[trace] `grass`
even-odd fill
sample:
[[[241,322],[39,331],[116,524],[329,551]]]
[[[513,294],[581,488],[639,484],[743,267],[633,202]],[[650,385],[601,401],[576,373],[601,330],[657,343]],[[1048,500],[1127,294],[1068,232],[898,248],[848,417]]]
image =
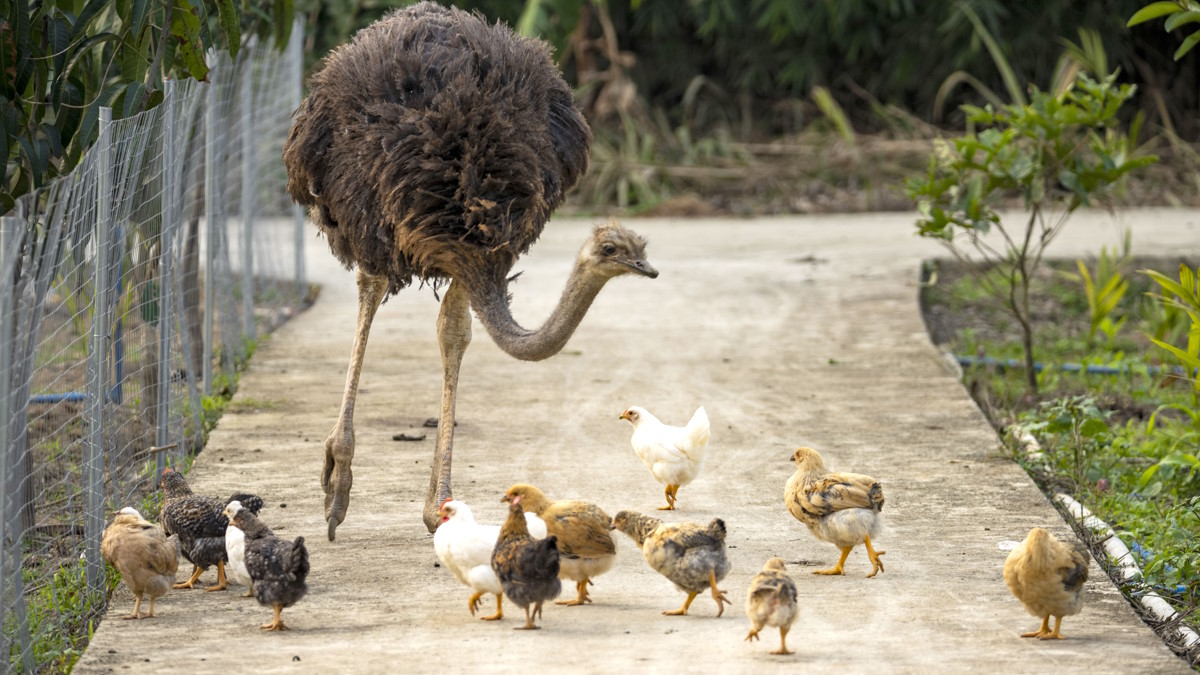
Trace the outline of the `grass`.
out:
[[[1037,436],[1044,450],[1043,461],[1031,464],[1014,444],[1013,453],[1047,493],[1066,492],[1112,526],[1125,543],[1139,555],[1144,577],[1121,588],[1131,598],[1153,589],[1176,608],[1192,628],[1200,628],[1200,420],[1197,396],[1190,380],[1152,368],[1174,366],[1173,357],[1150,342],[1153,335],[1175,345],[1187,345],[1185,320],[1146,295],[1158,288],[1140,269],[1149,268],[1172,271],[1181,261],[1128,258],[1115,271],[1096,259],[1083,264],[1093,279],[1118,273],[1129,286],[1116,303],[1096,303],[1096,284],[1089,289],[1076,261],[1049,261],[1034,285],[1035,356],[1046,367],[1039,376],[1040,395],[1028,396],[1020,369],[980,366],[964,368],[964,383],[1000,433],[1018,424]],[[937,282],[922,290],[922,304],[933,339],[955,354],[1020,360],[1019,332],[979,289],[979,284],[951,262],[936,263]],[[1123,375],[1111,376],[1060,372],[1057,368],[1065,363],[1100,364],[1124,369]],[[1103,322],[1100,313],[1106,313],[1108,331],[1094,329]],[[1161,629],[1164,639],[1171,645],[1173,632]],[[1185,656],[1195,663],[1200,650]],[[927,278],[936,270],[927,266]]]

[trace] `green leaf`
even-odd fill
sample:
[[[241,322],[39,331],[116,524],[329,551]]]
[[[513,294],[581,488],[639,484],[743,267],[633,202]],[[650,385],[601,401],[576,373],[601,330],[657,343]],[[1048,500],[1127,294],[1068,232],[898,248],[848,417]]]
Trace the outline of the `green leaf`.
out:
[[[274,28],[274,38],[276,48],[282,51],[289,43],[295,19],[295,14],[293,0],[274,0],[273,6]]]
[[[141,42],[141,35],[151,8],[152,3],[148,0],[132,0],[129,23],[130,30],[133,37],[136,42]]]
[[[1160,1],[1148,5],[1135,13],[1127,22],[1127,27],[1131,27],[1160,17],[1182,11],[1182,7],[1175,2]]]
[[[204,81],[208,73],[208,68],[204,61],[203,54],[200,49],[200,42],[201,24],[198,12],[187,0],[176,0],[176,4],[172,12],[171,25],[171,33],[178,40],[179,46],[178,52],[184,65],[195,80]]]
[[[1192,10],[1177,13],[1167,18],[1164,24],[1165,31],[1172,31],[1179,26],[1189,23],[1200,22],[1200,12]]]
[[[1097,436],[1108,432],[1108,426],[1103,420],[1096,418],[1088,418],[1080,427],[1080,434],[1087,438],[1093,438]]]
[[[217,0],[218,18],[222,32],[225,37],[231,58],[236,59],[240,47],[241,37],[238,12],[232,0]]]
[[[1200,41],[1200,30],[1187,37],[1177,50],[1173,56],[1174,60],[1178,61]]]

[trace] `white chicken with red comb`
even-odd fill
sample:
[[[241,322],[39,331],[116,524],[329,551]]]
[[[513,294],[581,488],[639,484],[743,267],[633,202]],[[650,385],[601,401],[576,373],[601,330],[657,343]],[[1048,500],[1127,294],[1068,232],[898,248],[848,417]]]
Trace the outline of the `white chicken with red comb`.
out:
[[[484,620],[497,620],[503,618],[502,600],[503,592],[499,579],[491,567],[491,557],[501,529],[499,525],[485,525],[477,522],[470,507],[464,502],[457,500],[446,500],[437,511],[442,520],[434,535],[434,547],[439,560],[453,573],[457,580],[471,589],[468,605],[469,612],[474,616],[484,594],[496,595],[496,613],[480,617]],[[542,518],[527,512],[525,518],[530,535],[536,539],[545,538],[548,532]]]

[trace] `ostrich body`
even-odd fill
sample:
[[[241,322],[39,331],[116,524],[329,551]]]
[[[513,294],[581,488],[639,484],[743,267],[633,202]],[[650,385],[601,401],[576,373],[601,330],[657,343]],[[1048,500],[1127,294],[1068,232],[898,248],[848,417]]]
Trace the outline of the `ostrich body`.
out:
[[[583,246],[557,307],[539,330],[524,329],[512,318],[507,287],[512,267],[537,239],[550,215],[587,169],[590,131],[542,41],[518,36],[505,26],[487,24],[477,16],[427,1],[392,13],[356,34],[351,43],[334,50],[310,83],[310,94],[298,110],[283,154],[291,197],[308,208],[334,254],[348,268],[357,268],[358,321],[339,417],[326,442],[322,480],[329,540],[346,515],[352,479],[354,401],[371,322],[383,299],[418,280],[438,286],[447,282],[436,324],[444,372],[436,449],[423,518],[429,531],[436,530],[438,506],[449,498],[456,390],[461,360],[471,339],[471,307],[500,349],[520,360],[542,360],[561,351],[604,284],[613,277],[633,273],[653,278],[658,274],[645,260],[645,242],[639,235],[616,224],[598,226]]]

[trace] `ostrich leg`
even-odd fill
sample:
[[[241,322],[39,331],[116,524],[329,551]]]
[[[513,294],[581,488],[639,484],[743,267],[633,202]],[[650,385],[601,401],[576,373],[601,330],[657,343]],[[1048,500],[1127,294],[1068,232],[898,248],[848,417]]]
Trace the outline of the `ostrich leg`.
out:
[[[353,348],[348,369],[342,405],[337,422],[325,441],[325,459],[321,482],[325,495],[325,515],[328,522],[328,539],[334,541],[336,529],[344,519],[347,511],[352,480],[351,464],[354,452],[355,438],[353,428],[353,414],[362,363],[372,321],[388,287],[388,280],[384,277],[371,276],[360,269],[356,278],[359,294],[358,318]]]
[[[428,492],[422,518],[430,532],[434,532],[440,523],[437,512],[443,502],[451,497],[451,471],[456,392],[461,362],[471,339],[471,327],[470,304],[467,294],[458,281],[452,281],[442,301],[437,324],[438,337],[443,363],[443,386],[437,439]]]

